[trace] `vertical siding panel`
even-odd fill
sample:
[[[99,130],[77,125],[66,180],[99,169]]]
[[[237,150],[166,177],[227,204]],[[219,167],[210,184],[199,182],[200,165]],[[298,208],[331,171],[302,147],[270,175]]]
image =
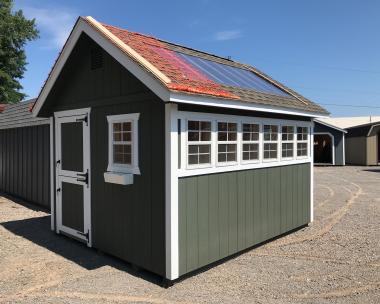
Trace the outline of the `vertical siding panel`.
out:
[[[188,242],[187,247],[187,267],[188,271],[190,271],[197,268],[199,262],[198,257],[198,251],[199,253],[198,245],[198,220],[197,216],[198,214],[197,207],[198,203],[197,198],[198,194],[197,183],[197,179],[189,179],[187,193],[186,192],[187,199],[186,197],[187,205],[187,238]]]
[[[292,192],[293,185],[292,166],[289,166],[286,171],[286,180],[287,190],[286,188],[287,194],[287,222],[286,231],[288,231],[292,229],[293,225],[293,190]]]
[[[259,180],[261,184],[262,189],[261,194],[261,202],[262,232],[262,240],[268,239],[269,234],[268,229],[269,222],[268,215],[268,190],[270,190],[268,187],[268,180],[267,171],[262,169],[260,171],[260,176]]]
[[[288,210],[287,201],[287,178],[286,173],[288,169],[288,167],[281,167],[280,170],[280,180],[281,188],[280,193],[281,217],[281,228],[280,226],[281,233],[284,233],[287,229],[287,208]]]
[[[264,205],[263,205],[261,197],[263,196],[262,193],[264,190],[262,187],[261,178],[262,174],[262,170],[258,169],[253,171],[253,179],[254,188],[253,186],[254,192],[253,191],[254,209],[254,243],[256,244],[261,242],[264,238],[264,231],[263,222],[264,220],[263,215],[263,211]]]
[[[275,225],[275,233],[274,237],[282,233],[281,227],[281,220],[282,216],[281,201],[281,167],[276,167],[274,168],[273,169],[274,173],[273,177],[275,185],[274,197],[274,201],[275,205],[274,206],[275,214],[274,223],[275,221],[274,227]]]
[[[198,201],[198,236],[199,264],[200,266],[207,265],[209,260],[209,256],[208,252],[209,246],[209,211],[209,177],[206,175],[197,177]]]
[[[229,201],[228,176],[226,173],[216,175],[219,177],[219,219],[220,241],[220,256],[225,258],[228,254],[228,245],[229,225],[229,221],[228,212],[229,208],[228,205]]]
[[[186,207],[187,201],[187,179],[180,179],[179,182],[179,270],[180,274],[184,274],[188,271],[187,266],[187,249],[188,245],[187,240],[187,205]]]
[[[245,241],[245,246],[248,247],[253,245],[254,239],[254,231],[253,227],[254,223],[254,216],[255,216],[254,212],[253,187],[253,170],[249,170],[245,171],[245,194],[246,192],[245,199],[246,208],[245,217],[245,236],[246,234]]]
[[[267,223],[268,231],[267,238],[272,238],[275,234],[275,220],[276,216],[275,203],[275,191],[277,191],[275,181],[274,173],[273,168],[271,168],[267,170],[268,182],[267,186],[268,206]]]
[[[238,231],[237,224],[238,219],[237,202],[237,173],[232,171],[232,174],[228,174],[228,179],[229,197],[228,195],[229,201],[229,223],[228,246],[228,254],[232,254],[237,251],[238,245],[237,247],[238,239],[237,235]]]
[[[247,194],[246,187],[247,172],[242,171],[239,175],[239,173],[237,173],[237,201],[238,207],[237,214],[238,214],[237,218],[238,232],[237,231],[238,239],[238,247],[237,245],[238,250],[243,250],[246,246],[246,214],[248,213],[246,207],[246,198]]]
[[[298,225],[299,226],[303,224],[303,211],[304,207],[303,196],[303,182],[302,167],[301,165],[297,165],[297,169],[298,187]]]
[[[209,257],[211,262],[218,260],[220,256],[220,241],[219,218],[219,180],[218,175],[211,175],[209,178]]]

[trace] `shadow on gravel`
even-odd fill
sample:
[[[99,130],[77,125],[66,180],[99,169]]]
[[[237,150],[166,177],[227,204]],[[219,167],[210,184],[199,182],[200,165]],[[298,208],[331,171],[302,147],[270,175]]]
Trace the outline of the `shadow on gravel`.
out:
[[[50,230],[50,215],[40,217],[0,223],[3,227],[14,234],[22,237],[63,257],[66,259],[71,261],[88,270],[96,269],[107,265],[126,272],[136,277],[138,277],[158,285],[162,285],[162,278],[156,275],[146,271],[137,269],[131,265],[111,256],[99,252],[85,246],[86,245],[62,235],[57,235]]]
[[[371,172],[380,173],[380,168],[378,169],[366,169],[362,171]]]

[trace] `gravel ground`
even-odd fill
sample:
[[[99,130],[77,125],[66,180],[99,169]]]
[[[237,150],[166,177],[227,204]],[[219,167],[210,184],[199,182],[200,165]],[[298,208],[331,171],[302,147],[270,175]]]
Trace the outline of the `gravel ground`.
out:
[[[380,167],[317,167],[315,171],[315,221],[309,226],[292,234],[245,253],[218,266],[180,282],[167,290],[158,286],[156,277],[147,273],[137,272],[121,261],[99,253],[65,237],[55,235],[50,230],[50,218],[46,213],[25,204],[21,204],[4,197],[0,197],[0,303],[209,303],[380,303]]]

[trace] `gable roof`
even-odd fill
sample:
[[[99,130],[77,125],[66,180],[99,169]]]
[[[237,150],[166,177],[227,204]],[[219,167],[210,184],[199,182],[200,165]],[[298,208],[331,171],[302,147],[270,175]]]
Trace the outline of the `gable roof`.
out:
[[[380,116],[358,116],[354,117],[335,117],[323,118],[322,120],[329,123],[339,127],[343,129],[353,128],[366,125],[370,125],[374,123],[379,123],[380,121]]]
[[[32,126],[44,124],[49,124],[50,120],[45,118],[33,117],[31,112],[31,108],[36,100],[35,98],[28,100],[13,104],[5,104],[2,111],[0,113],[0,129],[6,129],[22,127],[28,126]]]
[[[302,115],[307,116],[324,116],[328,114],[326,110],[288,88],[251,66],[175,44],[149,36],[132,32],[109,25],[100,23],[91,17],[80,17],[73,29],[37,100],[33,113],[37,115],[52,86],[78,38],[83,31],[104,48],[163,100],[167,101],[205,104],[212,103],[217,106],[258,110]]]
[[[320,119],[315,119],[314,122],[328,127],[344,133],[347,133],[347,131],[341,128],[339,128],[339,127],[324,120]]]

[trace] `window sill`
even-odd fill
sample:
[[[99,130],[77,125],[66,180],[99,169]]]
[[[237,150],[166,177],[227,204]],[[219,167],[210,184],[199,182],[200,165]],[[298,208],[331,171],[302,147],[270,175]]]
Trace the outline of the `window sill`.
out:
[[[133,174],[140,175],[141,173],[138,167],[130,167],[124,166],[126,167],[113,165],[108,165],[107,170],[107,172],[123,173],[126,174]]]
[[[110,183],[124,185],[129,185],[133,184],[133,174],[129,173],[111,172],[105,172],[104,175],[104,179],[106,183]]]

